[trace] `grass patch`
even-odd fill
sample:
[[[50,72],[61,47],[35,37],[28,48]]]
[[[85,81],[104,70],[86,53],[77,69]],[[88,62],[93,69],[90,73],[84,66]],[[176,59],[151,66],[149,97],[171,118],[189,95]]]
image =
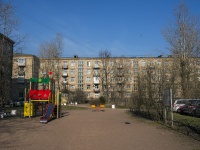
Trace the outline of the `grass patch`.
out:
[[[78,106],[72,106],[64,105],[66,106],[62,106],[62,110],[86,110],[90,108]]]

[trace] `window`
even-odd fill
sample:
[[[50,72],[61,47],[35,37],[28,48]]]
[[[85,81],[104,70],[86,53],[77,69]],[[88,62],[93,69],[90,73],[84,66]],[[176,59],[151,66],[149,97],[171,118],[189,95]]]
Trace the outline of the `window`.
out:
[[[102,62],[103,66],[106,66],[106,61],[104,61]]]
[[[150,61],[150,66],[153,67],[154,66],[154,62],[152,61]]]
[[[162,70],[160,69],[158,69],[158,74],[161,74],[162,72]]]
[[[134,69],[134,75],[137,76],[138,74],[138,69]]]
[[[70,88],[72,90],[76,89],[75,88],[75,85],[71,85]]]
[[[170,65],[170,62],[165,62],[165,65],[168,66]]]
[[[162,64],[162,63],[159,59],[157,62],[157,65],[161,66]]]
[[[83,72],[83,69],[78,69],[78,72]]]
[[[89,60],[87,63],[87,66],[91,66],[91,62]]]
[[[89,69],[87,69],[87,74],[91,74],[91,70]]]
[[[90,92],[87,92],[87,96],[89,99],[90,96]]]
[[[134,68],[138,68],[138,61],[133,61]]]
[[[75,74],[75,69],[71,69],[71,74]]]
[[[114,70],[110,70],[110,74],[114,74]]]
[[[111,78],[111,82],[114,82],[115,81],[113,77]]]
[[[114,66],[114,62],[110,62],[110,66]]]
[[[83,61],[78,61],[78,65],[83,65]]]
[[[130,81],[131,81],[130,77],[129,77],[125,80]]]
[[[126,73],[129,74],[130,74],[130,69],[126,70]]]
[[[136,77],[134,80],[134,83],[137,83],[138,81],[138,79]]]
[[[90,82],[91,80],[90,76],[89,78],[88,76],[86,79],[87,82]]]
[[[19,71],[22,72],[24,71],[24,67],[19,67]]]
[[[146,63],[145,61],[142,61],[142,65],[143,67],[147,64]]]
[[[134,91],[138,91],[138,85],[136,84],[134,84]]]
[[[19,58],[18,61],[18,63],[22,63],[21,64],[25,63],[25,58]]]
[[[130,91],[129,93],[128,91],[126,94],[127,97],[130,97],[131,95]]]
[[[75,82],[75,77],[71,77],[71,82]]]
[[[67,78],[63,78],[63,81],[67,81]]]
[[[91,86],[89,85],[87,85],[87,89],[90,89]]]
[[[95,98],[98,98],[99,97],[99,93],[95,93]]]
[[[130,66],[130,62],[128,60],[126,63],[126,66]]]
[[[81,72],[78,73],[79,76],[83,76],[83,73]]]
[[[73,60],[71,63],[71,66],[75,66],[75,62]]]
[[[125,87],[128,89],[132,88],[131,87],[131,85],[129,84]]]
[[[145,74],[146,72],[145,68],[144,70],[143,68],[142,73]]]

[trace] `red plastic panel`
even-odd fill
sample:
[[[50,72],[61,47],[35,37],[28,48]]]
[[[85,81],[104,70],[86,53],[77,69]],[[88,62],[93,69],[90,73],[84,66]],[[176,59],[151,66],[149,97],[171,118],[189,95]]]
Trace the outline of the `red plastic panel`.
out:
[[[39,99],[44,100],[45,98],[45,100],[49,99],[49,97],[51,93],[51,91],[49,90],[30,90],[30,99],[33,100],[41,100]]]

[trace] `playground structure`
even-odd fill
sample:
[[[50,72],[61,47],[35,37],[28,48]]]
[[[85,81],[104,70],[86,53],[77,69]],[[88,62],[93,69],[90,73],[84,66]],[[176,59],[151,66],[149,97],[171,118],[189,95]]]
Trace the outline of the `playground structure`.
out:
[[[37,116],[38,109],[39,110],[40,110],[42,114],[39,114],[43,116],[40,118],[40,122],[42,123],[46,123],[52,119],[55,118],[59,118],[61,115],[61,98],[60,93],[58,90],[56,93],[55,88],[55,83],[54,79],[50,78],[30,78],[30,88],[28,94],[28,102],[27,100],[24,104],[24,117],[32,117]]]

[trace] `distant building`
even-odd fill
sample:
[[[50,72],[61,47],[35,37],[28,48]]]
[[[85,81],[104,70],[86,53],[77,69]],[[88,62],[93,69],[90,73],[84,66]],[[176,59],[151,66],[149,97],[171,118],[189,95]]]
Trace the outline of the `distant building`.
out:
[[[13,49],[14,41],[13,41],[4,35],[0,33],[0,106],[4,105],[2,104],[6,104],[10,101],[11,101],[12,83],[12,65],[13,53]]]
[[[40,68],[39,62],[39,58],[34,55],[17,53],[13,55],[13,68],[12,77],[13,81],[12,88],[12,100],[15,101],[24,101],[25,96],[25,92],[28,92],[30,78],[39,76],[39,66]]]
[[[13,60],[13,100],[22,100],[24,96],[24,89],[29,87],[29,79],[32,77],[48,77],[48,72],[53,72],[52,76],[55,80],[55,88],[61,91],[63,100],[70,102],[76,102],[73,100],[77,90],[85,93],[87,100],[92,100],[101,96],[108,97],[111,102],[126,105],[130,99],[132,95],[137,94],[142,92],[143,96],[150,94],[155,100],[162,100],[163,92],[165,88],[173,87],[173,94],[174,98],[181,97],[181,85],[182,81],[179,73],[181,70],[178,60],[172,57],[120,57],[106,58],[92,57],[94,58],[86,57],[80,57],[76,56],[68,58],[62,58],[46,59],[38,58],[34,55],[16,54]],[[188,80],[188,84],[190,84],[191,88],[200,86],[200,67],[199,58],[194,58],[190,60],[191,68],[190,80]],[[188,97],[199,97],[200,95],[194,95],[194,92],[190,94]]]

